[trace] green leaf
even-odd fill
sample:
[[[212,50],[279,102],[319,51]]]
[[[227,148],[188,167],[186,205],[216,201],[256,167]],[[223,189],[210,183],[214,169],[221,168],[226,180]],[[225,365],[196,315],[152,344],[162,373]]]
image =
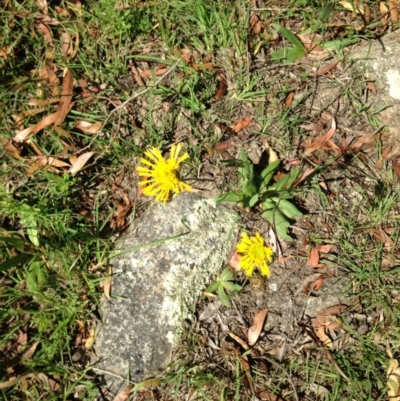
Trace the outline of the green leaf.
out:
[[[20,251],[23,251],[24,247],[24,240],[19,237],[6,237],[0,236],[0,241],[2,241],[9,244],[10,245]]]
[[[251,198],[252,197],[256,194],[258,193],[257,188],[253,181],[247,181],[242,183],[242,188],[244,195],[245,195]]]
[[[229,291],[233,292],[237,292],[241,291],[242,287],[238,284],[236,284],[230,281],[226,281],[222,283],[223,287]]]
[[[241,203],[243,199],[244,195],[242,191],[237,191],[235,192],[229,192],[225,194],[222,194],[216,197],[215,200],[217,202],[224,202],[237,203]]]
[[[40,288],[47,284],[48,280],[48,273],[46,268],[41,261],[34,261],[30,266],[28,272],[26,276],[26,282],[28,290],[32,292],[36,292],[40,290]]]
[[[205,292],[213,293],[217,291],[217,290],[221,284],[220,281],[216,281],[210,285],[206,288]]]
[[[23,263],[31,257],[31,255],[23,253],[20,254],[5,261],[0,264],[0,272],[5,271],[11,269],[11,268]]]
[[[284,48],[275,51],[271,53],[271,58],[272,60],[284,63],[292,63],[300,59],[305,56],[305,51],[299,51],[298,49],[294,48]]]
[[[286,28],[278,24],[274,23],[273,22],[272,27],[276,30],[290,42],[298,52],[302,52],[304,56],[306,50],[303,44],[299,38],[289,30]]]
[[[273,225],[278,235],[282,238],[287,241],[292,241],[292,238],[288,235],[287,231],[290,225],[286,218],[279,209],[276,209],[272,210],[265,210],[263,213],[263,217],[269,222]]]
[[[326,22],[329,18],[333,10],[334,10],[335,4],[334,2],[327,2],[319,14],[319,16],[318,20],[322,22]]]
[[[229,266],[225,268],[221,274],[218,280],[221,282],[227,281],[231,280],[235,278],[235,274],[233,270],[229,267]]]
[[[259,199],[259,195],[257,192],[254,196],[253,195],[249,201],[249,207],[253,207],[254,205],[258,203]]]
[[[229,308],[232,307],[231,301],[229,297],[222,286],[221,285],[218,289],[218,294],[219,298],[223,304]]]
[[[356,43],[360,40],[360,37],[356,36],[355,37],[340,39],[335,40],[322,43],[318,44],[324,49],[330,51],[335,51],[337,52],[343,49],[343,48]]]
[[[277,198],[273,198],[273,199],[280,211],[286,216],[291,219],[298,216],[302,216],[302,213],[297,208],[294,204],[284,199]]]
[[[276,160],[270,164],[262,171],[261,176],[262,183],[260,189],[261,192],[266,189],[269,183],[278,167],[280,163],[280,160]]]

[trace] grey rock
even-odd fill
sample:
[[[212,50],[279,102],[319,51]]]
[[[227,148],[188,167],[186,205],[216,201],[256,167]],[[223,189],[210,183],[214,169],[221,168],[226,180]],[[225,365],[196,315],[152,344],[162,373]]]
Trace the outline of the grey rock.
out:
[[[94,367],[97,372],[103,373],[110,392],[114,394],[126,386],[127,379],[137,382],[154,375],[166,367],[170,361],[173,348],[179,343],[184,321],[190,316],[196,301],[213,274],[221,268],[234,244],[237,231],[237,215],[224,206],[203,198],[197,194],[185,193],[175,197],[171,202],[165,205],[159,203],[153,204],[133,226],[129,233],[120,240],[117,247],[122,253],[111,260],[113,271],[112,292],[113,298],[109,301],[103,300],[101,309],[103,323],[96,340],[95,349],[98,360]]]
[[[386,35],[378,40],[365,44],[351,53],[351,58],[357,61],[355,66],[365,68],[365,78],[370,81],[374,81],[377,91],[377,95],[371,94],[369,99],[372,103],[373,109],[377,111],[387,107],[377,115],[383,124],[387,125],[389,131],[396,139],[400,139],[400,64],[399,60],[400,48],[400,31],[396,31]]]

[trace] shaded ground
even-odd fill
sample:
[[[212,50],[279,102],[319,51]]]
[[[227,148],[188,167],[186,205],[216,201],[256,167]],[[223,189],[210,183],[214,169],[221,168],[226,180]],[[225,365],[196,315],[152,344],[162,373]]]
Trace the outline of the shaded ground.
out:
[[[165,377],[139,385],[132,397],[136,400],[204,399],[267,400],[318,399],[347,400],[385,399],[389,348],[396,356],[398,340],[398,205],[397,179],[388,145],[394,141],[365,100],[374,87],[364,81],[360,68],[353,69],[349,54],[362,38],[379,39],[399,23],[389,6],[367,1],[350,12],[348,4],[293,1],[278,5],[268,2],[185,1],[124,3],[102,2],[76,2],[46,6],[46,2],[6,3],[1,13],[5,22],[0,39],[0,69],[3,117],[1,124],[0,246],[1,390],[4,399],[96,399],[100,385],[86,364],[91,348],[99,300],[108,277],[107,257],[117,236],[148,207],[149,199],[138,195],[136,166],[146,147],[157,146],[167,152],[170,143],[183,143],[191,158],[181,175],[208,197],[238,188],[238,170],[232,162],[243,148],[257,171],[268,165],[267,143],[282,161],[276,180],[296,168],[309,175],[296,185],[294,202],[305,215],[290,222],[293,243],[276,239],[273,227],[262,218],[260,208],[239,209],[244,229],[261,232],[273,245],[277,254],[270,280],[246,282],[240,273],[236,281],[244,286],[242,293],[232,296],[233,308],[220,305],[208,319],[199,317],[218,300],[211,297],[199,300],[194,320],[189,323],[186,337]],[[334,345],[327,348],[314,333],[311,317],[342,300],[342,287],[349,296],[342,323],[325,328]],[[246,352],[247,332],[258,310],[269,308],[265,329],[255,347]],[[337,123],[330,142],[315,142],[331,129],[333,119]],[[331,296],[322,306],[317,299],[327,291]],[[42,123],[35,131],[24,130]]]

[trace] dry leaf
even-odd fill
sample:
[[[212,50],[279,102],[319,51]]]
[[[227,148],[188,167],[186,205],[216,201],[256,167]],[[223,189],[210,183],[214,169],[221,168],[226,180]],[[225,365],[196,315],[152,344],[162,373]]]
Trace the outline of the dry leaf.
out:
[[[61,48],[62,52],[66,55],[70,55],[72,51],[71,42],[71,38],[68,32],[67,31],[63,31],[60,36]]]
[[[40,131],[46,127],[54,123],[55,120],[58,112],[56,112],[49,115],[44,118],[37,124],[33,126],[27,128],[17,134],[14,139],[17,142],[22,142],[26,140],[30,135],[33,135]]]
[[[336,122],[334,118],[332,118],[332,123],[331,127],[327,133],[317,139],[306,148],[305,154],[306,156],[311,154],[317,150],[318,150],[324,147],[330,140],[334,134],[336,130]]]
[[[100,131],[102,127],[102,123],[100,122],[92,123],[85,121],[77,121],[74,125],[75,127],[79,129],[85,133],[89,133],[92,134],[96,133]]]
[[[307,265],[313,268],[323,267],[322,266],[319,262],[319,252],[317,247],[315,247],[311,249],[308,260]]]
[[[317,76],[321,76],[324,75],[330,71],[335,68],[339,61],[338,60],[334,60],[334,61],[327,65],[318,69],[315,73],[310,73],[309,75],[313,77]]]
[[[240,262],[240,255],[236,250],[229,261],[229,266],[232,267],[233,270],[237,272],[241,271]]]
[[[61,96],[58,109],[56,118],[54,122],[54,126],[58,126],[62,124],[65,118],[69,111],[69,107],[72,99],[73,85],[73,76],[71,71],[67,66],[64,72],[64,79],[63,77]]]
[[[236,144],[232,141],[228,140],[226,141],[220,142],[216,144],[214,148],[215,152],[220,153],[221,153],[225,150],[229,149],[230,148],[236,147]]]
[[[392,167],[398,179],[400,179],[400,157],[398,156],[392,160]]]
[[[219,79],[218,88],[216,93],[214,97],[214,100],[218,100],[222,98],[227,92],[228,86],[227,86],[225,74],[221,73],[219,75]]]
[[[295,187],[299,185],[302,182],[309,176],[313,173],[314,173],[316,169],[314,168],[310,168],[306,170],[298,180],[294,183],[293,187]]]
[[[323,279],[325,278],[319,277],[315,282],[310,285],[310,291],[317,291],[323,284],[325,280]]]
[[[262,142],[265,150],[268,151],[269,156],[268,160],[268,164],[270,164],[278,160],[279,160],[279,158],[277,154],[270,146],[267,139],[265,137]]]
[[[377,91],[375,83],[371,81],[368,81],[367,84],[368,89],[374,94],[376,95],[377,93]]]
[[[13,57],[14,54],[12,46],[8,45],[5,45],[6,46],[2,46],[4,47],[0,49],[0,57],[5,58],[3,59],[8,60],[8,58]]]
[[[116,395],[113,399],[113,401],[126,401],[128,398],[132,389],[132,386],[128,386],[125,388]]]
[[[250,123],[252,119],[252,117],[250,116],[242,119],[237,122],[234,127],[234,132],[237,133],[246,128]]]
[[[35,342],[34,342],[30,348],[23,354],[21,358],[21,362],[24,362],[32,357],[39,343],[39,341]]]
[[[2,145],[5,151],[7,152],[18,159],[22,160],[24,159],[20,156],[20,152],[19,151],[11,142],[4,138],[0,136],[0,142]]]
[[[74,175],[82,169],[90,158],[91,157],[96,153],[94,152],[86,152],[78,157],[75,161],[70,168],[68,172]]]
[[[43,34],[43,35],[45,39],[51,47],[55,48],[55,46],[52,39],[52,35],[51,31],[48,26],[41,22],[38,22],[36,25],[36,29]]]
[[[61,388],[58,382],[57,382],[53,379],[48,377],[48,376],[43,373],[40,373],[36,375],[37,378],[44,383],[53,391],[59,391]]]
[[[388,378],[387,376],[388,396],[390,400],[391,401],[400,401],[400,368],[399,363],[396,359],[390,358],[389,362],[388,373],[387,371]]]
[[[19,383],[19,382],[35,376],[35,374],[33,373],[29,373],[29,374],[22,376],[18,378],[12,378],[4,382],[0,383],[0,389],[4,389],[15,385]]]
[[[43,157],[39,157],[37,161],[28,169],[26,173],[29,175],[32,174],[38,170],[39,168],[47,166],[56,167],[69,167],[71,166],[67,163],[50,156],[41,156]]]
[[[358,14],[364,15],[364,6],[356,0],[352,0],[351,2],[349,1],[339,1],[340,6],[341,4],[346,10],[357,13]]]
[[[88,350],[93,346],[95,338],[95,330],[96,329],[92,328],[89,333],[89,337],[86,339],[85,344],[85,349]]]
[[[319,252],[322,253],[329,253],[332,249],[334,245],[332,244],[326,244],[324,245],[319,245],[318,248]]]
[[[48,9],[47,0],[37,0],[37,4],[39,8],[40,8],[43,13],[43,14],[47,15],[48,13]]]
[[[228,332],[228,335],[240,345],[244,350],[248,350],[249,348],[248,344],[241,338],[235,334],[231,332]]]
[[[325,309],[317,315],[317,316],[312,322],[313,327],[315,332],[317,336],[322,342],[322,343],[332,349],[333,345],[331,339],[327,335],[325,331],[327,329],[333,329],[338,327],[342,324],[340,319],[336,318],[336,315],[341,314],[348,307],[345,305],[335,305]]]
[[[399,21],[399,13],[397,8],[399,5],[396,1],[392,0],[388,0],[389,8],[390,8],[390,12],[392,23],[395,23]]]
[[[248,333],[248,342],[250,346],[254,345],[257,341],[259,337],[264,326],[265,319],[268,313],[269,309],[270,308],[265,308],[257,313],[254,319],[253,325],[249,328]]]
[[[287,96],[285,100],[285,108],[290,108],[292,105],[294,97],[294,92],[290,92]]]
[[[323,130],[324,127],[322,123],[318,122],[320,123],[313,123],[305,125],[299,125],[300,128],[302,128],[307,131],[319,131]]]
[[[110,264],[108,270],[108,275],[106,279],[103,284],[103,291],[105,296],[107,300],[110,300],[110,296],[112,280],[112,267]]]

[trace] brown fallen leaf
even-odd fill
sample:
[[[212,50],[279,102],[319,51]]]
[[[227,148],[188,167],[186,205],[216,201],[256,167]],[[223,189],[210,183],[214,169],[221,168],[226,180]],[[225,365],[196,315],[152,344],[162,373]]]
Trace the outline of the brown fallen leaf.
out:
[[[34,342],[30,348],[22,355],[21,360],[22,363],[32,358],[33,354],[34,354],[39,343],[39,341],[35,342]]]
[[[308,259],[307,263],[309,267],[316,268],[324,266],[320,264],[319,261],[319,254],[318,247],[315,247],[311,249]]]
[[[12,144],[12,142],[7,140],[7,139],[0,136],[0,142],[2,145],[5,151],[10,154],[14,157],[18,159],[23,160],[23,159],[20,155],[20,153],[18,149]]]
[[[103,283],[103,291],[105,296],[107,300],[110,300],[110,296],[112,280],[112,267],[113,266],[109,265],[108,270],[108,274],[106,279]]]
[[[53,42],[52,35],[51,31],[47,25],[41,22],[37,22],[39,23],[36,23],[36,27],[37,31],[41,33],[44,37],[47,43],[53,48],[55,48],[55,46]]]
[[[236,147],[236,145],[233,141],[229,140],[221,142],[220,142],[215,145],[214,150],[217,153],[221,153],[225,150]]]
[[[100,131],[102,127],[102,123],[100,122],[92,123],[85,121],[79,121],[75,122],[74,126],[79,129],[85,133],[89,133],[92,134],[96,133]]]
[[[53,379],[49,377],[43,373],[38,373],[36,376],[41,382],[45,384],[53,391],[59,391],[61,388],[59,383]]]
[[[400,156],[396,156],[392,161],[392,167],[397,178],[400,179]]]
[[[30,373],[23,376],[16,378],[14,377],[4,382],[1,382],[0,385],[0,389],[4,389],[15,385],[22,381],[27,379],[30,378],[35,377],[35,375],[34,373]]]
[[[376,95],[377,93],[377,91],[375,83],[371,81],[368,81],[367,84],[368,89],[374,94]]]
[[[59,106],[54,123],[54,126],[58,126],[62,124],[65,118],[69,111],[69,107],[72,99],[73,87],[73,76],[71,71],[67,66],[64,71],[64,79],[63,77],[61,96],[59,103]]]
[[[131,392],[132,388],[132,386],[127,386],[127,387],[120,391],[113,399],[113,401],[126,401],[128,398]]]
[[[251,115],[240,120],[235,124],[234,128],[234,132],[237,133],[244,129],[249,125],[252,120],[252,119]]]
[[[90,337],[86,338],[85,345],[85,349],[88,350],[93,346],[95,338],[95,329],[93,328],[91,328],[89,332],[89,336]]]
[[[398,1],[392,0],[388,0],[389,8],[390,8],[390,12],[392,23],[396,24],[399,20],[399,10],[398,12],[399,3],[396,2]]]
[[[388,397],[390,401],[400,401],[400,368],[399,363],[397,359],[393,359],[391,353],[390,354],[391,358],[389,360],[389,364],[387,374]]]
[[[294,97],[294,92],[292,92],[294,91],[290,92],[287,96],[285,100],[285,108],[290,108],[292,105]]]
[[[40,8],[43,13],[43,14],[47,15],[48,13],[48,7],[47,0],[37,0],[37,4],[39,8]]]
[[[325,309],[318,314],[316,318],[312,320],[312,324],[314,328],[315,333],[322,343],[332,349],[333,345],[331,339],[327,335],[325,331],[327,329],[333,329],[338,327],[342,324],[341,320],[335,316],[338,315],[348,308],[346,305],[335,305]]]
[[[240,262],[240,255],[236,250],[229,261],[229,266],[232,267],[233,270],[237,272],[241,271]]]
[[[293,187],[295,187],[299,185],[302,182],[309,176],[313,173],[314,173],[316,169],[314,168],[310,168],[305,171],[304,171],[302,175],[293,185]]]
[[[313,77],[317,76],[321,76],[324,75],[330,71],[335,68],[339,61],[338,60],[334,60],[334,61],[327,65],[318,69],[315,73],[310,73],[309,75]]]
[[[305,125],[299,125],[299,127],[307,131],[319,131],[323,130],[324,126],[321,122],[317,122],[319,123],[312,123]]]
[[[94,152],[86,152],[78,157],[75,161],[70,168],[68,172],[74,175],[82,169],[90,158],[96,153]]]
[[[249,328],[248,333],[248,342],[250,346],[254,345],[257,341],[261,333],[264,326],[265,319],[268,313],[269,309],[270,308],[266,308],[258,312],[254,318],[253,325]]]
[[[53,167],[63,168],[64,167],[69,167],[71,166],[67,163],[50,156],[42,156],[37,159],[37,161],[25,172],[29,175],[32,174],[38,170],[39,168],[48,166]]]
[[[317,139],[306,148],[305,154],[306,156],[311,154],[317,150],[321,149],[325,145],[328,143],[333,136],[336,130],[336,122],[334,118],[332,116],[332,123],[331,127],[326,134],[322,136]]]
[[[15,136],[14,140],[17,142],[21,142],[26,141],[28,137],[37,133],[46,127],[52,124],[53,124],[56,119],[58,111],[43,118],[40,122],[33,126],[27,128],[21,131]]]
[[[63,31],[60,36],[61,50],[64,54],[64,55],[68,55],[71,54],[72,50],[71,41],[71,37],[68,32],[69,31]]]
[[[226,77],[224,73],[220,73],[219,76],[218,84],[218,88],[216,93],[214,97],[214,100],[218,100],[222,98],[227,92],[228,87],[226,81]]]

